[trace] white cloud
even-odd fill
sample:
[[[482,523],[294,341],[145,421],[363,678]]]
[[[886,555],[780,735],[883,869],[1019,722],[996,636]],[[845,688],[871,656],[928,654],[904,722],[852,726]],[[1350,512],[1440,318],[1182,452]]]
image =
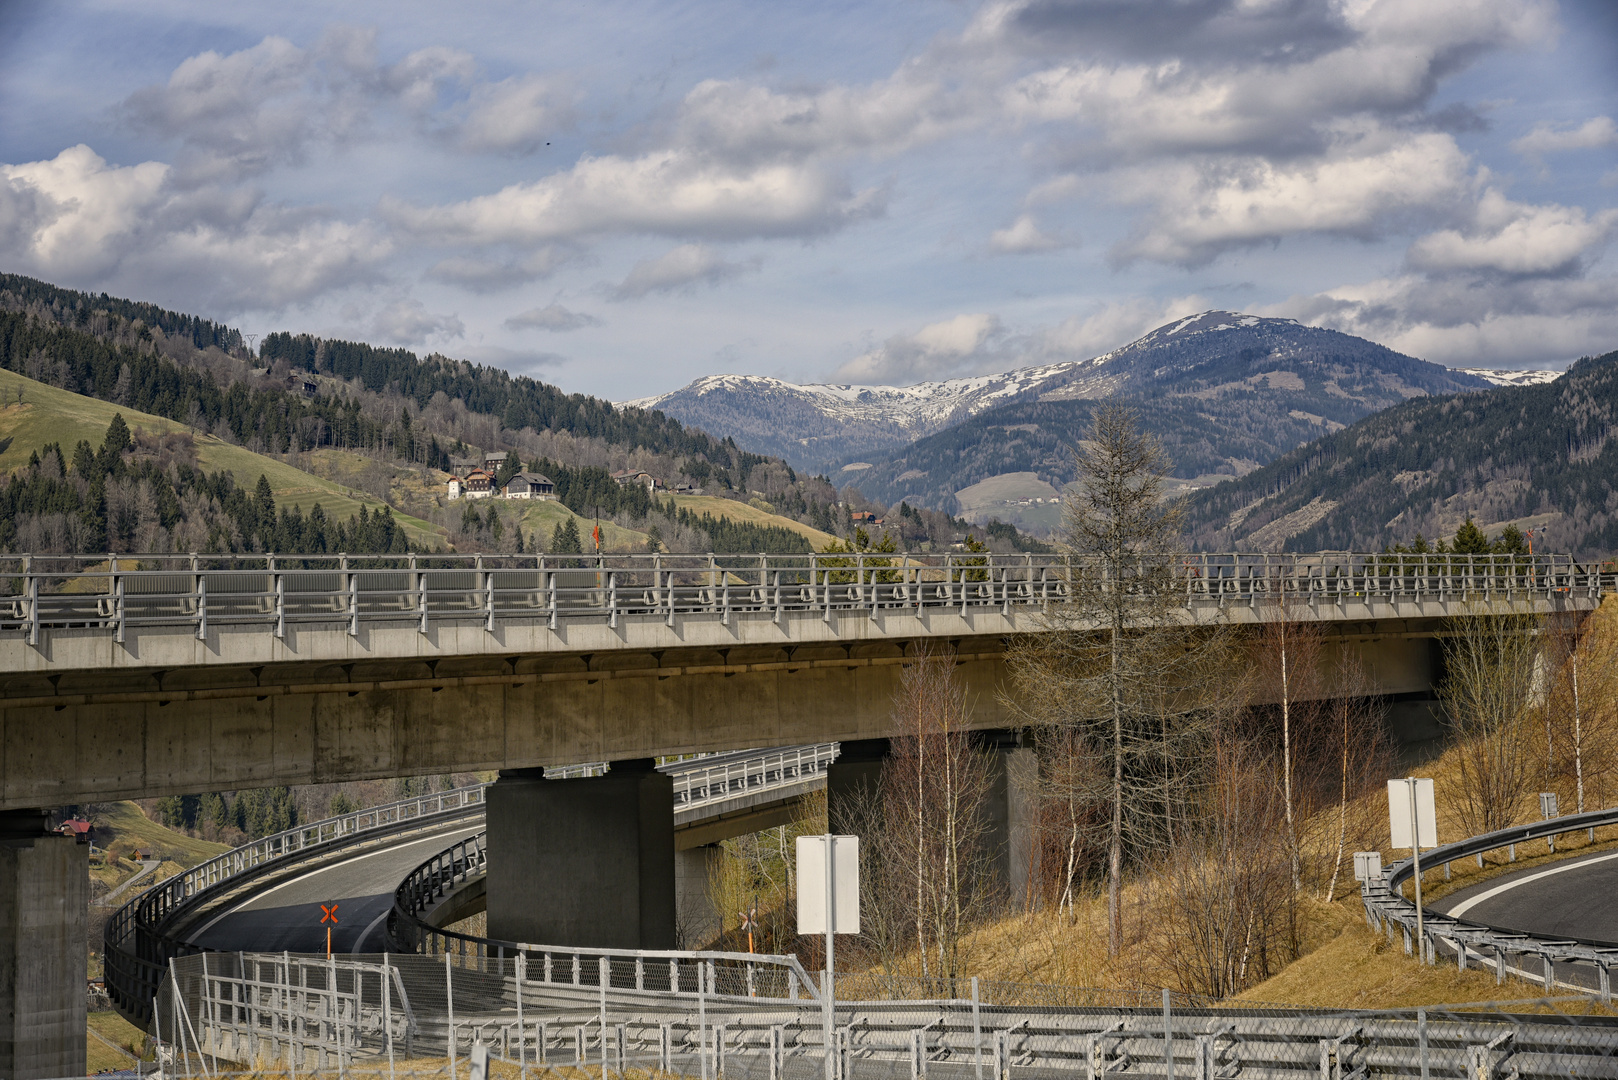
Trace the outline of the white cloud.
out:
[[[1281,163],[1259,158],[1231,165],[1211,176],[1191,165],[1127,170],[1114,177],[1120,198],[1153,204],[1138,233],[1114,253],[1121,259],[1145,258],[1189,265],[1203,264],[1230,248],[1276,241],[1296,234],[1320,233],[1371,238],[1412,217],[1433,216],[1455,205],[1471,188],[1470,162],[1449,134],[1431,133],[1408,136],[1377,130],[1344,138],[1341,146],[1323,158]]]
[[[1106,353],[1138,338],[1151,330],[1176,320],[1208,310],[1216,305],[1201,295],[1193,294],[1165,300],[1144,297],[1109,303],[1089,315],[1070,317],[1054,327],[1039,331],[1031,336],[1024,362],[1050,363],[1091,358]]]
[[[566,332],[600,324],[600,320],[592,315],[573,311],[557,303],[553,303],[544,307],[531,308],[506,319],[504,323],[505,327],[512,330],[536,329],[556,332]]]
[[[564,266],[580,260],[580,252],[567,246],[553,244],[543,246],[522,257],[456,256],[441,260],[428,269],[426,276],[431,279],[455,285],[476,293],[492,293],[551,276]]]
[[[444,340],[464,336],[465,326],[454,314],[434,314],[429,312],[421,301],[411,298],[402,298],[391,303],[376,312],[371,321],[369,329],[374,338],[402,346],[420,346],[431,339]]]
[[[1076,242],[1043,232],[1031,214],[1022,214],[1009,227],[992,232],[988,246],[994,251],[1006,254],[1016,254],[1049,251],[1062,248],[1076,246]]]
[[[1578,269],[1582,261],[1600,249],[1618,227],[1618,209],[1588,215],[1582,208],[1553,205],[1529,205],[1510,201],[1497,191],[1489,190],[1478,203],[1476,220],[1472,228],[1443,230],[1420,237],[1410,247],[1407,260],[1414,269],[1441,272],[1496,272],[1512,275],[1559,275]]]
[[[154,280],[198,302],[229,310],[284,306],[344,285],[376,279],[392,244],[372,226],[334,221],[319,214],[262,203],[250,193],[213,188],[178,188],[170,183],[170,166],[155,162],[113,167],[86,145],[65,149],[55,159],[0,167],[0,241],[0,253],[14,268],[66,283],[99,286]]]
[[[471,93],[467,112],[456,133],[458,145],[472,152],[529,153],[544,146],[551,136],[572,126],[572,95],[560,80],[539,75],[526,75],[475,87]]]
[[[1558,127],[1546,122],[1538,123],[1531,132],[1511,142],[1512,149],[1532,161],[1539,162],[1547,154],[1574,150],[1618,146],[1618,126],[1610,116],[1596,116],[1576,128]]]
[[[914,334],[890,336],[881,346],[842,365],[833,376],[834,380],[858,384],[904,385],[921,381],[950,378],[965,372],[982,370],[991,353],[991,347],[1005,332],[999,317],[989,313],[972,313],[925,325]]]
[[[675,248],[659,256],[638,261],[623,281],[613,288],[612,297],[620,300],[638,298],[654,292],[667,292],[703,284],[713,285],[749,270],[756,270],[760,264],[757,259],[746,262],[728,262],[711,248],[700,244],[686,244]]]
[[[815,167],[773,163],[738,170],[683,151],[664,150],[634,158],[611,156],[582,158],[572,169],[530,183],[511,185],[495,193],[443,206],[418,208],[390,198],[383,203],[384,214],[401,229],[429,242],[479,245],[503,243],[537,245],[561,239],[620,232],[709,239],[822,234],[881,211],[883,202],[880,191],[853,192],[826,172]]]
[[[1606,353],[1618,345],[1618,278],[1568,280],[1550,279],[1431,278],[1412,274],[1341,286],[1318,294],[1293,297],[1282,303],[1254,308],[1255,313],[1290,317],[1375,340],[1399,351],[1450,366],[1490,366],[1513,367],[1550,365],[1583,355]]]

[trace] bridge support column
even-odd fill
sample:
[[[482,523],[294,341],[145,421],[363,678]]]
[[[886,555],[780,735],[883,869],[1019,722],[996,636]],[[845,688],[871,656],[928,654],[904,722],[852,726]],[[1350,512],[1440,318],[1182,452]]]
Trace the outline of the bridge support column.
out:
[[[12,1080],[85,1075],[86,1065],[86,927],[88,896],[87,848],[68,837],[45,833],[46,811],[19,810],[0,813],[0,1076]]]
[[[988,827],[985,842],[993,856],[994,878],[1012,907],[1018,909],[1037,897],[1038,862],[1036,808],[1032,792],[1038,764],[1033,749],[1023,746],[1018,732],[1001,730],[973,733],[978,745],[989,753],[990,782],[986,808]],[[882,766],[890,748],[887,738],[842,742],[838,756],[827,772],[828,809],[833,832],[857,827],[852,818],[863,792],[877,792]]]
[[[675,885],[679,948],[697,949],[711,941],[725,928],[724,920],[732,915],[718,911],[710,889],[713,874],[722,856],[722,850],[719,844],[710,844],[675,852]]]
[[[655,770],[652,758],[614,762],[606,776],[547,781],[539,769],[504,771],[486,793],[489,860],[487,883],[487,924],[490,937],[526,943],[615,948],[674,948],[676,925],[672,778]]]

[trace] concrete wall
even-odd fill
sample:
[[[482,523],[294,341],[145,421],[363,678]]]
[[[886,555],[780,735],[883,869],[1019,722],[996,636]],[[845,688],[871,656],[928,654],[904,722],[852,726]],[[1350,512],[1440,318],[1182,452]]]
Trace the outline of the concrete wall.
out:
[[[85,1075],[86,1062],[86,917],[88,901],[87,847],[68,837],[41,834],[42,814],[0,814],[0,1077],[12,1080]]]

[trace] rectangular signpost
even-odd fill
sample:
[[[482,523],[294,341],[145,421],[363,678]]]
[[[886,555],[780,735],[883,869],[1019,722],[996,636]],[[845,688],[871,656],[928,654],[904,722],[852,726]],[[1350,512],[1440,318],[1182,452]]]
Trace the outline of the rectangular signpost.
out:
[[[835,1080],[834,1037],[834,934],[859,934],[859,838],[855,836],[798,836],[796,843],[798,884],[797,901],[797,929],[800,934],[824,933],[826,957],[822,990],[826,1080]]]
[[[1419,851],[1421,846],[1437,847],[1435,803],[1433,781],[1427,777],[1388,780],[1389,817],[1392,848],[1407,847],[1412,849],[1417,917],[1417,946],[1419,963],[1427,963],[1422,904],[1422,884]]]

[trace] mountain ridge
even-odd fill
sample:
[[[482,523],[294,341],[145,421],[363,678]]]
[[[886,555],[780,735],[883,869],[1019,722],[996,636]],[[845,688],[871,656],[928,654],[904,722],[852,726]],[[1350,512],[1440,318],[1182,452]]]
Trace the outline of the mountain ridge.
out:
[[[727,374],[704,376],[677,390],[620,404],[660,411],[684,422],[784,458],[800,468],[831,471],[865,458],[887,456],[903,447],[995,410],[1030,401],[1097,399],[1132,390],[1153,390],[1187,369],[1174,355],[1211,351],[1198,346],[1233,335],[1274,341],[1293,339],[1294,349],[1264,348],[1264,354],[1285,363],[1297,352],[1377,353],[1379,368],[1422,372],[1417,384],[1403,387],[1414,394],[1487,386],[1506,373],[1458,371],[1431,364],[1350,335],[1280,319],[1214,309],[1167,323],[1135,340],[1096,357],[1020,368],[993,374],[924,382],[905,387],[838,383],[798,383],[767,376]]]

